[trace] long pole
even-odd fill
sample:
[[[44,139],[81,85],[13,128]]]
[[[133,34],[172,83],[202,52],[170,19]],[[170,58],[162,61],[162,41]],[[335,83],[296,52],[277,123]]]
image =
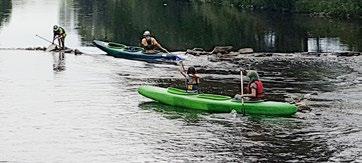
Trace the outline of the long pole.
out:
[[[57,44],[52,42],[49,40],[41,36],[37,35],[36,34],[37,37],[52,44],[57,45],[55,46],[59,47],[61,46]],[[66,48],[67,48],[67,47],[66,46]]]
[[[35,35],[38,37],[50,43],[52,43],[52,42],[45,38],[38,35]]]
[[[240,82],[241,86],[241,101],[243,106],[244,100],[243,99],[245,98],[242,97],[244,92],[242,91],[244,91],[243,84],[243,72],[241,69],[240,73],[241,79],[241,84]]]

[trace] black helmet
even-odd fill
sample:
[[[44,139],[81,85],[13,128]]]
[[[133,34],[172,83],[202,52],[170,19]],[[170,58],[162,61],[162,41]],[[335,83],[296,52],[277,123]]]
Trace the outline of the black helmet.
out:
[[[189,67],[187,71],[187,74],[196,74],[196,69],[193,67]]]
[[[53,27],[54,32],[55,30],[56,32],[59,28],[59,26],[55,25]]]

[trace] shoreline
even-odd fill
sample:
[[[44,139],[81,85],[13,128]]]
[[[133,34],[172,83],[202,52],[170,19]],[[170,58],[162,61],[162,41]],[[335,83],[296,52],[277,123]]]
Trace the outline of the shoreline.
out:
[[[195,56],[207,56],[212,57],[221,61],[233,60],[235,59],[246,58],[257,57],[255,58],[276,57],[348,57],[361,56],[362,52],[354,51],[327,52],[255,52],[250,48],[243,48],[236,51],[232,51],[232,46],[216,46],[212,52],[205,51],[201,48],[195,48],[191,50],[189,49],[185,51],[177,51],[172,53],[174,53]],[[28,47],[26,48],[0,48],[0,51],[23,50],[28,51],[46,51],[47,47]],[[77,49],[68,49],[63,52],[66,53],[87,54]],[[209,60],[212,61],[214,60]]]

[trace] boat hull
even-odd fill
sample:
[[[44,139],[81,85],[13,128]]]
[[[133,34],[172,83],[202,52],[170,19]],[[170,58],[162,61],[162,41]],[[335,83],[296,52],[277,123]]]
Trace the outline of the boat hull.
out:
[[[242,103],[239,101],[234,100],[228,96],[224,96],[208,94],[193,94],[185,93],[185,91],[173,88],[163,88],[151,86],[141,86],[138,90],[139,93],[144,96],[164,104],[180,107],[199,110],[216,113],[228,113],[234,110],[238,112],[238,113],[256,115],[284,116],[291,116],[297,112],[297,107],[292,104],[280,102],[267,101],[257,102],[246,102]]]
[[[122,58],[132,60],[144,61],[149,62],[174,62],[183,60],[184,59],[178,56],[179,55],[165,53],[149,54],[144,54],[142,48],[138,47],[130,47],[126,46],[122,47],[117,47],[117,48],[109,46],[108,42],[99,41],[94,39],[93,43],[94,45],[111,56],[118,58]]]

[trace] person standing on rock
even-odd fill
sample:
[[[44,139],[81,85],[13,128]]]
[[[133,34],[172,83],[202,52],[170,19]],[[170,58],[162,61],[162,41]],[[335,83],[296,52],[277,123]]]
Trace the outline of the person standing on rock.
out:
[[[145,49],[145,53],[150,53],[148,54],[157,53],[156,49],[158,48],[166,52],[167,53],[169,53],[166,49],[161,46],[153,36],[152,38],[150,31],[145,31],[143,35],[143,37],[141,41],[141,46]]]
[[[57,39],[59,43],[60,49],[65,49],[65,41],[66,33],[64,29],[64,28],[61,27],[57,25],[54,25],[53,28],[53,39],[52,44],[54,44],[54,41]]]

